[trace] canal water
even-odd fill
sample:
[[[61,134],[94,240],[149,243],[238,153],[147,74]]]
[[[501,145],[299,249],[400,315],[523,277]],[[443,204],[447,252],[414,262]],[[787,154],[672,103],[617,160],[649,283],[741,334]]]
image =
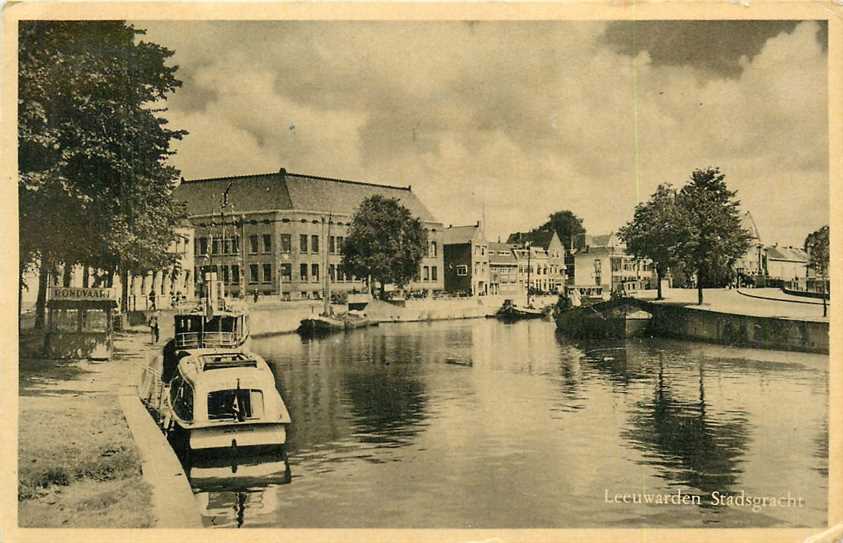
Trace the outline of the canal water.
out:
[[[221,468],[232,477],[207,487],[195,481],[195,496],[208,526],[449,528],[818,527],[826,524],[828,420],[828,356],[747,349],[660,339],[582,342],[561,337],[549,321],[524,321],[511,324],[482,320],[393,324],[310,341],[289,335],[257,340],[252,348],[270,361],[293,420],[287,462],[272,459],[244,461],[246,468]],[[716,495],[793,498],[791,506],[757,507],[724,504]],[[657,503],[621,503],[648,499]]]

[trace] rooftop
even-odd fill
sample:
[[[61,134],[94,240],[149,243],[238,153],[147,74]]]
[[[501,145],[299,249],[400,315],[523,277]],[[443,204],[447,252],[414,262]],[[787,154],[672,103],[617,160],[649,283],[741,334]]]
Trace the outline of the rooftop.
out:
[[[443,245],[466,244],[477,238],[482,233],[479,222],[471,225],[455,226],[451,225],[443,230],[443,234],[442,241]]]
[[[282,169],[278,172],[272,173],[190,180],[182,182],[174,192],[175,199],[186,202],[189,216],[207,215],[219,212],[225,194],[235,213],[260,211],[297,210],[351,215],[365,198],[376,194],[389,198],[396,198],[415,216],[426,222],[438,222],[408,185],[404,187],[294,173]]]

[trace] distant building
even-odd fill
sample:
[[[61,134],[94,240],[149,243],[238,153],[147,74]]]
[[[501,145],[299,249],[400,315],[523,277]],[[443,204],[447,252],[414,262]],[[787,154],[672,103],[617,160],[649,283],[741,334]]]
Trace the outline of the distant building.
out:
[[[490,286],[489,290],[490,294],[512,296],[525,292],[522,284],[519,284],[518,262],[514,253],[514,251],[517,246],[514,244],[495,242],[489,242],[488,246],[489,250]]]
[[[509,236],[506,243],[512,243],[523,249],[529,245],[532,249],[529,260],[526,251],[516,251],[521,268],[522,280],[526,281],[526,269],[528,259],[531,266],[530,283],[533,288],[543,292],[560,292],[564,290],[566,280],[565,247],[555,231],[540,230],[535,232],[517,232]]]
[[[510,235],[507,242],[516,246],[515,254],[519,265],[519,278],[523,285],[529,276],[530,288],[543,292],[563,292],[566,281],[565,248],[555,231],[536,231],[527,233],[518,232]],[[526,247],[530,248],[529,254]]]
[[[764,268],[764,261],[765,249],[755,222],[750,212],[746,211],[741,218],[741,227],[750,233],[751,237],[750,245],[746,252],[743,256],[736,260],[734,267],[739,280],[744,279],[757,284],[761,282],[761,277],[765,275]]]
[[[489,248],[479,221],[475,224],[463,226],[450,226],[443,231],[442,240],[445,271],[444,276],[444,287],[447,292],[455,294],[466,294],[475,296],[488,294],[490,281]]]
[[[809,257],[803,249],[775,245],[766,247],[765,252],[767,286],[783,287],[795,290],[807,290],[807,282]]]
[[[366,289],[365,278],[355,276],[341,267],[342,248],[353,214],[364,199],[373,195],[395,198],[423,223],[429,238],[428,250],[419,267],[417,278],[407,287],[417,290],[435,291],[443,289],[441,239],[443,227],[409,188],[291,173],[283,169],[274,173],[192,180],[183,182],[176,188],[174,196],[187,204],[189,219],[195,229],[195,266],[193,276],[200,281],[204,271],[215,271],[233,296],[242,296],[258,292],[264,295],[277,295],[284,299],[321,298],[323,276],[328,273],[332,292],[362,291]],[[230,205],[220,211],[225,200]]]
[[[594,235],[582,234],[577,237],[574,256],[575,260],[575,271],[574,286],[579,287],[601,287],[604,295],[620,290],[627,292],[637,290],[655,288],[655,280],[652,263],[638,260],[626,253],[624,244],[613,232],[605,235]]]

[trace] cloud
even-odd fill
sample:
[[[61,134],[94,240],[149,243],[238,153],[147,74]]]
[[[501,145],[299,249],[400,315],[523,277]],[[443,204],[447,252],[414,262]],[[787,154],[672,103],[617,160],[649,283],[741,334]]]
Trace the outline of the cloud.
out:
[[[136,24],[150,29],[147,38],[174,49],[184,86],[169,103],[172,126],[190,130],[174,160],[188,178],[272,171],[285,167],[292,171],[412,186],[444,224],[472,223],[485,213],[490,237],[537,225],[555,210],[570,209],[585,219],[586,227],[595,233],[616,228],[629,218],[638,199],[647,197],[659,182],[682,184],[694,168],[718,164],[754,216],[765,240],[799,244],[809,231],[828,221],[828,190],[826,54],[816,35],[823,30],[815,21],[758,30],[729,70],[713,70],[724,51],[711,51],[711,61],[664,62],[663,49],[621,48],[607,39],[605,23],[561,22],[172,22]],[[665,21],[660,28],[674,40],[682,37]]]

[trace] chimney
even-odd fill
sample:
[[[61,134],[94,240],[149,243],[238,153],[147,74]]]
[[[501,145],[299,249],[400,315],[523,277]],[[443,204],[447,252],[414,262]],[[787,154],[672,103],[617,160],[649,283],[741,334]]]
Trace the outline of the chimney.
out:
[[[286,178],[287,174],[287,172],[286,168],[282,167],[279,171],[279,174],[283,177],[281,178]]]

